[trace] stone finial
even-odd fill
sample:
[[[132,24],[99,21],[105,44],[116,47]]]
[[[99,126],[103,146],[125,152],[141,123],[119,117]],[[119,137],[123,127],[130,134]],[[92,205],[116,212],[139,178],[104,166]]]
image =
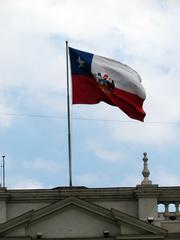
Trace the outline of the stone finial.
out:
[[[148,168],[148,162],[147,153],[143,153],[144,157],[143,158],[144,164],[144,168],[142,172],[142,174],[144,177],[143,182],[142,180],[141,185],[151,185],[152,184],[152,180],[151,182],[148,178],[150,174],[150,172]]]

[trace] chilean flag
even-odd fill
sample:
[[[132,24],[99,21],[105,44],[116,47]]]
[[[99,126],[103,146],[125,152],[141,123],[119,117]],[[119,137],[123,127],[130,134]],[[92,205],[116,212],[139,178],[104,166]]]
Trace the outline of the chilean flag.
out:
[[[111,105],[119,107],[120,109],[130,117],[137,120],[143,121],[146,114],[143,110],[142,106],[144,101],[146,97],[145,91],[141,83],[141,79],[137,72],[128,66],[121,63],[117,61],[75,49],[69,48],[72,78],[72,104],[96,104],[103,101]]]

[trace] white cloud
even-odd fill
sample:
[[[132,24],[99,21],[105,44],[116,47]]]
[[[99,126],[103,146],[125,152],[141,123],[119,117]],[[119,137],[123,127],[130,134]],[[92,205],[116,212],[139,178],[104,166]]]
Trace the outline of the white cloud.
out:
[[[143,73],[144,82],[147,86],[147,112],[151,119],[162,121],[162,117],[169,120],[180,119],[180,114],[174,104],[179,101],[179,81],[177,81],[180,51],[179,46],[180,34],[178,33],[176,23],[179,15],[178,2],[174,3],[168,2],[160,5],[159,1],[133,1],[130,5],[128,1],[120,1],[114,0],[113,5],[109,0],[97,1],[84,1],[80,0],[74,1],[49,1],[45,0],[33,1],[9,1],[1,2],[1,22],[0,27],[2,34],[0,49],[1,53],[1,85],[5,88],[18,88],[25,92],[26,97],[34,104],[50,109],[48,102],[52,102],[52,111],[57,111],[56,106],[64,110],[64,106],[58,105],[65,100],[60,98],[53,98],[53,91],[58,91],[60,95],[66,91],[65,58],[65,45],[61,37],[65,36],[70,38],[72,43],[78,47],[87,49],[106,56],[119,58],[121,54],[123,59],[138,70]],[[168,77],[158,72],[161,67],[166,67],[176,71],[168,73]],[[50,39],[57,36],[58,48]],[[173,90],[169,91],[171,85]],[[85,33],[84,29],[89,29]]]
[[[63,167],[58,163],[58,165],[55,161],[51,160],[48,160],[40,158],[37,158],[37,159],[29,161],[22,161],[22,167],[29,170],[31,169],[32,170],[39,171],[42,175],[42,172],[45,172],[50,174],[54,174],[61,171]]]
[[[177,130],[176,125],[166,124],[156,123],[158,124],[145,124],[141,123],[133,124],[127,124],[118,128],[116,123],[116,128],[114,125],[113,131],[113,135],[116,139],[126,143],[129,142],[132,144],[137,145],[135,144],[151,145],[158,148],[161,146],[170,144],[173,145],[177,144],[177,139],[179,139],[179,133]]]
[[[155,176],[154,177],[154,182],[162,186],[179,186],[180,184],[180,177],[176,174],[178,173],[173,173],[173,174],[169,172],[165,171],[167,170],[162,169],[157,171]]]
[[[13,121],[13,120],[12,116],[9,115],[13,113],[16,111],[17,114],[17,110],[14,109],[16,109],[14,105],[13,107],[12,104],[8,98],[3,96],[0,96],[0,130],[5,129],[10,127]]]
[[[6,1],[0,3],[0,28],[1,36],[0,53],[0,80],[1,92],[12,92],[11,99],[11,107],[14,108],[15,103],[20,112],[20,105],[24,102],[27,106],[27,112],[29,106],[53,113],[62,111],[64,114],[65,107],[64,98],[66,89],[65,56],[65,49],[58,49],[51,40],[50,31],[48,30],[46,22],[42,20],[48,16],[43,12],[44,6],[48,9],[49,4],[48,1],[23,1]],[[8,95],[3,94],[3,100],[7,102]],[[8,112],[8,105],[4,108],[4,112]]]
[[[8,185],[10,186],[7,188],[12,189],[43,189],[45,186],[40,182],[33,179],[20,178],[18,179],[12,183]]]
[[[135,175],[131,174],[132,175],[128,175],[123,178],[119,185],[123,187],[127,187],[125,186],[131,187],[135,187],[136,185],[140,185],[143,179],[143,177],[139,175]]]
[[[74,180],[75,185],[85,186],[89,186],[91,187],[100,185],[99,186],[105,185],[103,184],[106,182],[108,182],[108,176],[103,174],[86,173],[83,174],[75,175]]]
[[[100,143],[96,140],[92,140],[91,143],[89,140],[88,148],[92,151],[95,156],[101,160],[111,163],[114,163],[126,161],[129,159],[128,154],[115,150],[114,149],[111,145],[109,141],[104,141]]]

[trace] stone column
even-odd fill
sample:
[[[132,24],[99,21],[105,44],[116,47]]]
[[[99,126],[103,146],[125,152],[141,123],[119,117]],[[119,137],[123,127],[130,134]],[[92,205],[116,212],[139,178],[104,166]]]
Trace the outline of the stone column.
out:
[[[7,190],[6,188],[0,187],[0,223],[3,223],[7,221],[6,210],[6,201],[8,197]]]
[[[0,223],[2,223],[6,221],[6,202],[4,201],[0,201]]]

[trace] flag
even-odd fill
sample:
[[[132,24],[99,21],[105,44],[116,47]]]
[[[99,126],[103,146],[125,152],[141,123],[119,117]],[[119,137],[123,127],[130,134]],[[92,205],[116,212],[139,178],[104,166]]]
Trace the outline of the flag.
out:
[[[143,110],[143,103],[146,97],[145,91],[141,83],[141,79],[137,72],[128,66],[119,62],[115,60],[103,57],[69,47],[70,61],[71,65],[72,83],[72,104],[96,104],[102,101],[114,106],[118,107],[125,113],[130,117],[137,120],[143,121],[146,114]]]

